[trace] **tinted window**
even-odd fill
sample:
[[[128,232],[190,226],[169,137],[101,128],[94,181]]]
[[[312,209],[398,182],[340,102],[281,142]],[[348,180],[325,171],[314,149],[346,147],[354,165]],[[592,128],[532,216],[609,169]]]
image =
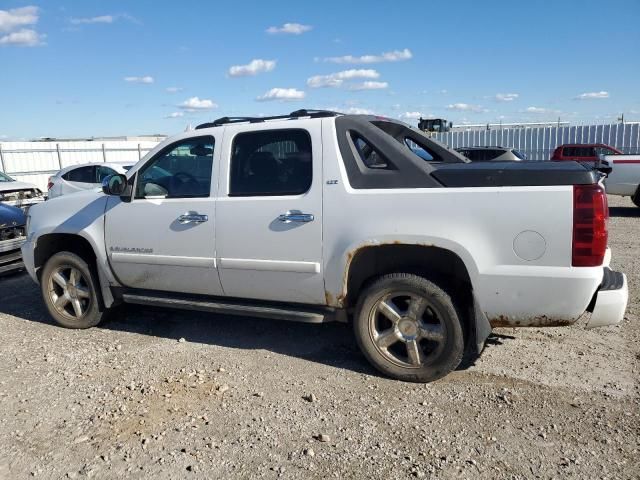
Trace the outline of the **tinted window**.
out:
[[[68,181],[84,183],[96,183],[95,174],[95,166],[86,166],[70,170],[61,177]]]
[[[138,173],[136,192],[136,198],[155,197],[177,198],[206,197],[210,195],[214,145],[214,139],[210,137],[197,137],[172,144],[161,151],[150,161],[143,166]]]
[[[418,144],[414,141],[409,138],[405,138],[405,144],[410,148],[412,152],[419,156],[421,158],[427,161],[433,161],[434,159],[432,155],[423,147]]]
[[[614,155],[617,153],[612,150],[608,148],[604,147],[595,147],[596,156],[597,155]]]
[[[472,149],[466,151],[465,156],[474,162],[479,162],[486,161],[486,151],[484,150]]]
[[[489,161],[493,160],[505,153],[503,150],[498,150],[495,149],[491,150],[486,150],[486,160]]]
[[[360,136],[352,132],[351,135],[352,141],[359,158],[366,167],[374,169],[389,169],[390,165],[386,158],[374,147]]]
[[[229,196],[257,196],[296,195],[304,193],[310,188],[312,180],[312,156],[311,139],[307,131],[298,129],[288,129],[284,130],[271,130],[241,133],[236,136],[233,142],[232,152]]]
[[[116,174],[115,170],[112,169],[108,167],[102,166],[98,166],[97,169],[97,183],[101,183],[104,178],[108,176]]]
[[[593,147],[587,147],[578,146],[574,147],[565,147],[562,154],[566,157],[590,157],[595,156],[595,153]]]

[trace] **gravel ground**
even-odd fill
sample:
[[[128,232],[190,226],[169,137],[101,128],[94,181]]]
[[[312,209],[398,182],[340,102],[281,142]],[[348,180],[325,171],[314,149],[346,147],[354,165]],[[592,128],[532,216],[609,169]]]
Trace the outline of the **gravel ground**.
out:
[[[407,384],[379,377],[360,355],[347,325],[312,325],[174,311],[128,308],[115,320],[88,331],[65,330],[51,325],[36,285],[24,274],[0,279],[0,478],[14,479],[27,478],[232,478],[639,478],[640,410],[639,406],[640,322],[640,211],[627,199],[611,197],[610,233],[614,267],[627,272],[631,297],[627,316],[620,326],[585,331],[582,321],[572,327],[539,329],[498,329],[476,364],[429,385]]]

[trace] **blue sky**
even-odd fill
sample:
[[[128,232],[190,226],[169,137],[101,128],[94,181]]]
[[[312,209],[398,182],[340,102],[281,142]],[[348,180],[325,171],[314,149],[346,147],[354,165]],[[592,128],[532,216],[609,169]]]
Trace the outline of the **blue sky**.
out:
[[[573,122],[614,121],[622,111],[628,120],[640,120],[640,1],[487,1],[428,2],[423,0],[398,2],[356,1],[188,1],[181,2],[84,0],[60,2],[0,1],[0,139],[75,136],[129,135],[180,132],[187,126],[227,115],[283,114],[299,108],[330,108],[350,112],[372,112],[414,122],[417,115],[443,117],[456,123],[568,120]]]

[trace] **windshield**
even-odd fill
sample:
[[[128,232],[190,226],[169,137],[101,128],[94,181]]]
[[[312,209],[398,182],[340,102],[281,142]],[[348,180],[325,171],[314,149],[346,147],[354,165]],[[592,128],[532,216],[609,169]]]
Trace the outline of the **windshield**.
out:
[[[16,181],[5,174],[1,172],[0,173],[0,182],[9,182]]]

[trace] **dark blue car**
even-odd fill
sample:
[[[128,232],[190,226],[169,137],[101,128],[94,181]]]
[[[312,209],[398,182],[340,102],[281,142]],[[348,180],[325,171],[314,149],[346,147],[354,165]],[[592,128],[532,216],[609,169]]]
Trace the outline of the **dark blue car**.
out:
[[[22,210],[19,208],[0,203],[0,274],[23,269],[24,265],[22,261],[20,247],[25,240],[26,218]]]

